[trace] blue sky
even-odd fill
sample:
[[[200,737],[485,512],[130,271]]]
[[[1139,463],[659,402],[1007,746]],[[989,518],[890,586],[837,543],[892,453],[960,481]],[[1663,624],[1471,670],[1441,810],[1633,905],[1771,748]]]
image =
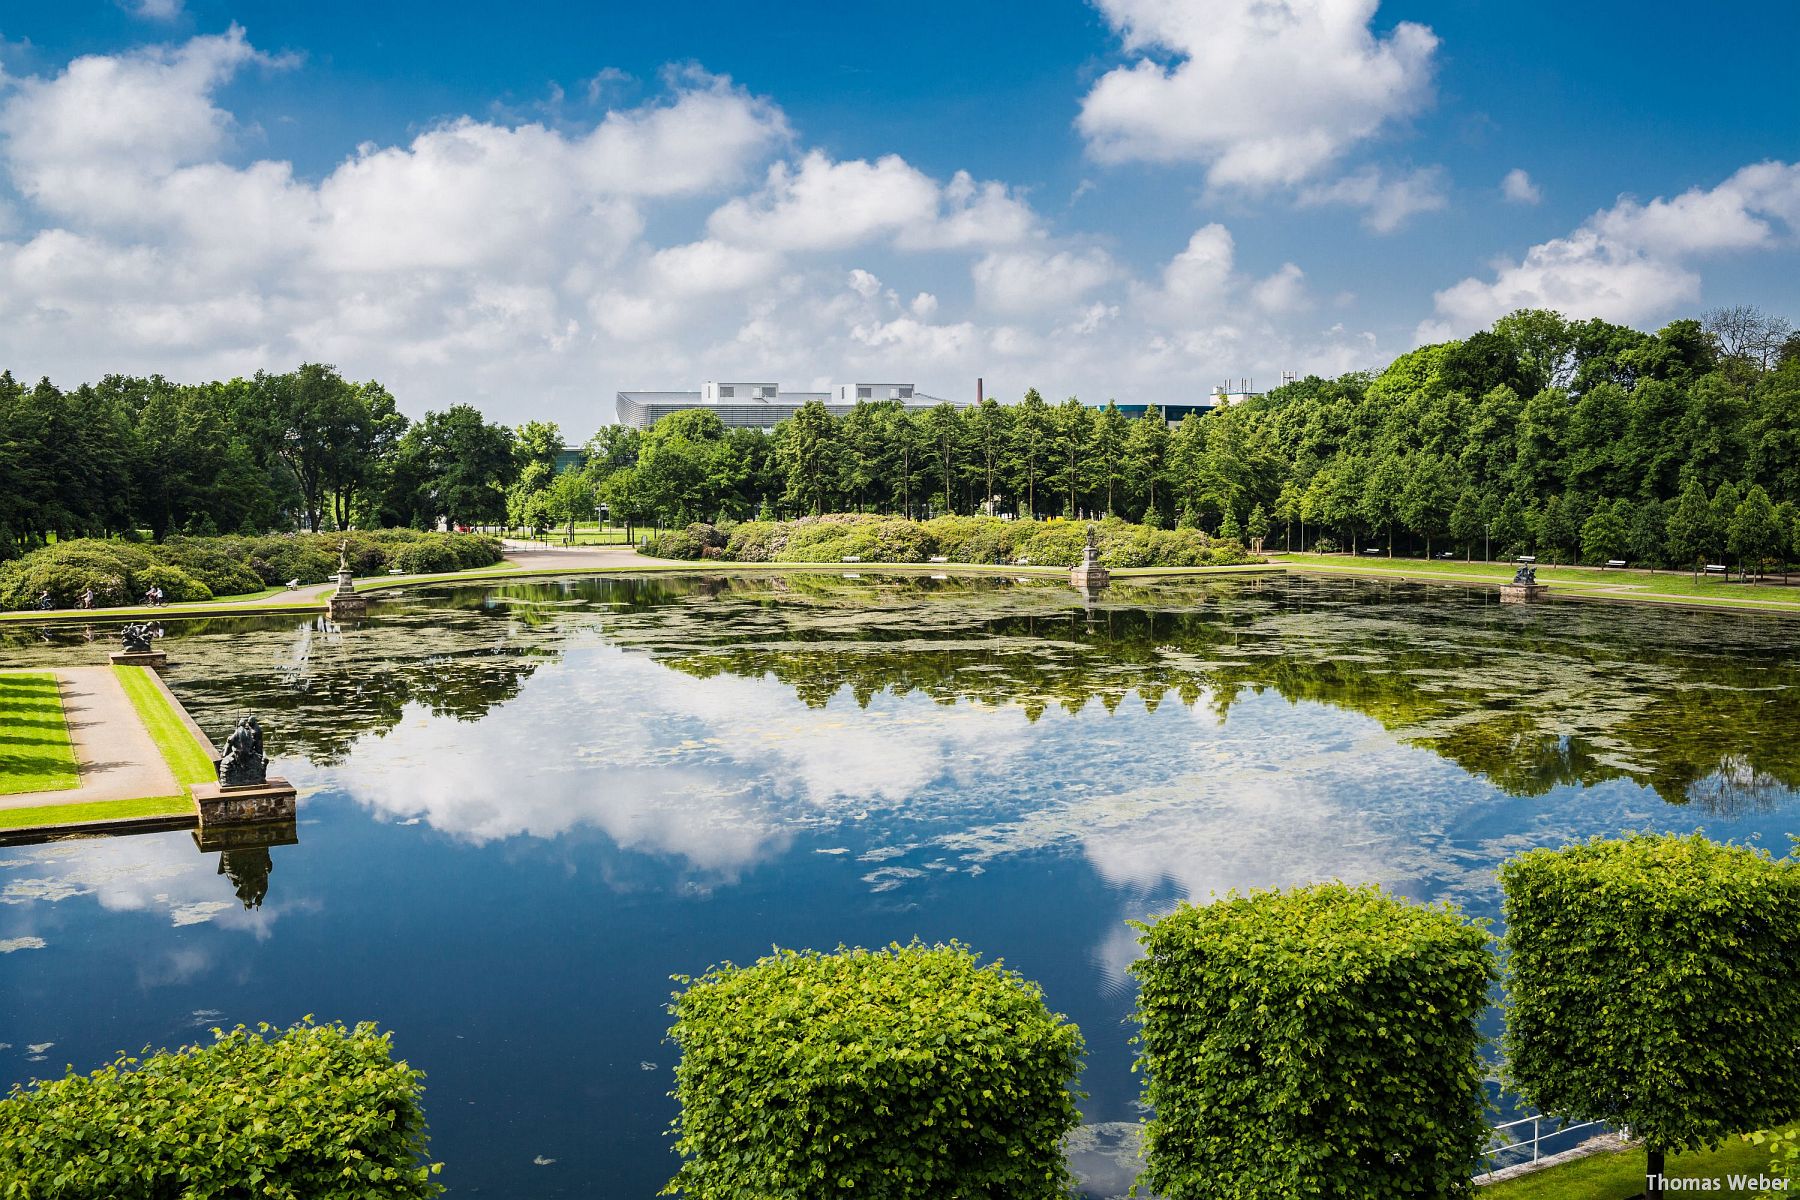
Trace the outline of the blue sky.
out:
[[[802,387],[849,379],[907,379],[936,394],[965,396],[983,374],[992,392],[1172,400],[1228,378],[1375,367],[1422,339],[1462,335],[1523,302],[1650,326],[1718,304],[1751,303],[1800,319],[1800,85],[1789,61],[1800,15],[1789,3],[1744,3],[1724,22],[1687,6],[1346,0],[1128,0],[889,4],[248,4],[192,0],[99,0],[11,8],[0,20],[0,362],[71,383],[117,369],[201,379],[320,359],[389,384],[410,412],[467,400],[510,422],[548,413],[578,436],[610,416],[613,391],[752,377]]]

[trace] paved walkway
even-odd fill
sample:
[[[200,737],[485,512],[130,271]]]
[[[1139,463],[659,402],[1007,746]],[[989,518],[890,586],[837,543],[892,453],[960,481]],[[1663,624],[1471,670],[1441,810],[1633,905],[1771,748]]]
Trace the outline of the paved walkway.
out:
[[[184,794],[137,714],[111,666],[55,668],[78,770],[79,784],[73,789],[25,793],[0,797],[0,808],[20,808],[178,795]]]
[[[503,543],[504,561],[528,572],[553,572],[561,570],[609,566],[648,561],[636,553],[635,547],[627,545],[603,545],[559,547],[510,540]]]

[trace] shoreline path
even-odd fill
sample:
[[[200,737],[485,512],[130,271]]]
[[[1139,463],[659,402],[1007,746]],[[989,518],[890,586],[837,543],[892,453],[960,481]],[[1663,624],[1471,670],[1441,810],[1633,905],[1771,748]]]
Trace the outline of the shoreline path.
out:
[[[76,788],[21,793],[0,797],[0,810],[185,795],[144,725],[111,666],[54,668],[79,776]]]

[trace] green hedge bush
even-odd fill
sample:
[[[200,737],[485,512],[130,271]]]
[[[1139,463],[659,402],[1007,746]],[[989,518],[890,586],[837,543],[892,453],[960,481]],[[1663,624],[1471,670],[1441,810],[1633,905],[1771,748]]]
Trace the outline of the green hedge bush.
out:
[[[402,1200],[439,1195],[438,1165],[426,1163],[427,1134],[420,1102],[422,1074],[392,1058],[390,1039],[371,1025],[303,1024],[279,1032],[266,1025],[215,1033],[214,1044],[119,1059],[95,1072],[15,1088],[0,1104],[0,1196],[22,1200],[144,1200],[263,1197],[279,1200],[362,1197]]]
[[[691,560],[701,558],[706,544],[684,529],[671,529],[648,535],[641,546],[641,552],[652,557],[670,559]]]
[[[1146,956],[1131,968],[1139,981],[1140,1061],[1148,1107],[1146,1185],[1170,1200],[1264,1200],[1270,1196],[1348,1200],[1465,1197],[1488,1137],[1478,1023],[1496,970],[1486,931],[1449,907],[1419,906],[1369,888],[1333,884],[1228,897],[1201,908],[1185,905],[1140,929]]]
[[[250,593],[298,579],[303,585],[327,582],[337,571],[340,542],[347,541],[352,572],[358,575],[380,574],[394,565],[409,573],[447,572],[489,566],[502,560],[499,540],[482,535],[395,530],[246,537],[173,537],[158,545],[92,538],[56,543],[0,565],[0,608],[36,608],[39,595],[47,589],[57,607],[73,607],[91,586],[101,607],[138,603],[152,583],[160,583],[170,601],[188,601]]]
[[[239,539],[179,537],[169,539],[151,552],[203,582],[213,595],[234,595],[258,591],[267,586],[251,567],[248,558],[238,546]]]
[[[781,522],[753,521],[727,527],[698,524],[649,536],[642,549],[654,557],[681,559],[715,558],[747,562],[837,563],[848,557],[871,563],[923,563],[938,555],[953,563],[1072,566],[1084,558],[1087,524],[1079,521],[1022,522],[989,517],[947,516],[924,522],[870,514],[830,514]],[[1197,529],[1157,530],[1109,518],[1096,526],[1100,562],[1110,567],[1213,566],[1257,562],[1236,540],[1213,540]]]
[[[899,518],[834,516],[802,518],[788,523],[786,544],[775,553],[775,561],[803,563],[838,562],[848,556],[864,561],[912,563],[927,561],[936,551],[935,542],[920,523]]]
[[[157,563],[146,567],[136,573],[134,584],[138,602],[151,588],[160,588],[163,593],[163,601],[169,603],[194,602],[213,599],[212,589],[180,567]]]
[[[732,561],[753,562],[771,562],[786,543],[785,525],[778,522],[757,520],[741,522],[731,528],[721,557]]]
[[[1046,1008],[1038,987],[956,943],[929,947],[916,943],[878,951],[778,952],[747,967],[723,966],[692,980],[674,997],[672,1039],[679,1047],[677,1145],[685,1161],[663,1192],[699,1200],[836,1197],[905,1200],[1065,1200],[1070,1183],[1061,1143],[1080,1118],[1069,1089],[1084,1049],[1078,1029]]]
[[[1027,538],[1034,529],[1034,523],[996,520],[992,518],[949,515],[932,519],[924,526],[939,547],[937,552],[953,562],[980,564],[1009,564],[1017,557],[1019,544]]]
[[[248,565],[265,587],[280,587],[297,578],[302,584],[322,582],[330,578],[337,569],[337,554],[322,543],[297,535],[288,537],[264,537],[247,540],[244,546]]]
[[[387,563],[392,567],[397,567],[404,574],[448,573],[461,569],[461,562],[453,547],[440,542],[417,542],[401,545],[395,548]]]
[[[1636,836],[1527,852],[1502,866],[1508,994],[1504,1045],[1510,1084],[1540,1108],[1576,1120],[1600,1120],[1627,1126],[1644,1140],[1656,1173],[1667,1150],[1712,1147],[1731,1135],[1783,1125],[1800,1117],[1800,864],[1753,848],[1717,844],[1699,836]]]
[[[136,573],[151,564],[151,558],[141,547],[124,543],[77,541],[57,544],[0,566],[0,607],[11,609],[37,608],[39,595],[48,590],[56,607],[74,607],[88,588],[92,588],[98,605],[120,605],[137,602],[143,592],[132,592]]]

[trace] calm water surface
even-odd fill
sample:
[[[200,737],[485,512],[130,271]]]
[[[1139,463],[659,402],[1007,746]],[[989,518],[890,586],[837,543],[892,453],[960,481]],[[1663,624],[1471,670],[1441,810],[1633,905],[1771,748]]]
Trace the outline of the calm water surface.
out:
[[[1494,866],[1520,849],[1633,828],[1696,830],[1785,850],[1799,810],[1800,624],[1780,619],[1571,604],[1503,609],[1483,590],[1275,577],[1116,589],[1092,611],[1055,585],[795,575],[520,584],[396,597],[359,629],[279,617],[169,623],[170,686],[216,738],[244,711],[260,713],[280,769],[303,791],[297,844],[202,853],[186,832],[0,849],[0,1081],[92,1068],[121,1049],[194,1040],[215,1023],[376,1019],[426,1080],[434,1150],[457,1197],[650,1197],[668,1176],[673,1049],[663,1042],[670,976],[787,947],[959,938],[1034,978],[1087,1035],[1087,1133],[1101,1145],[1137,1114],[1129,1051],[1133,935],[1124,922],[1218,891],[1342,877],[1497,915]],[[6,665],[104,662],[109,625],[90,643],[75,633],[0,633]],[[1103,1154],[1079,1157],[1096,1195],[1124,1187]]]

